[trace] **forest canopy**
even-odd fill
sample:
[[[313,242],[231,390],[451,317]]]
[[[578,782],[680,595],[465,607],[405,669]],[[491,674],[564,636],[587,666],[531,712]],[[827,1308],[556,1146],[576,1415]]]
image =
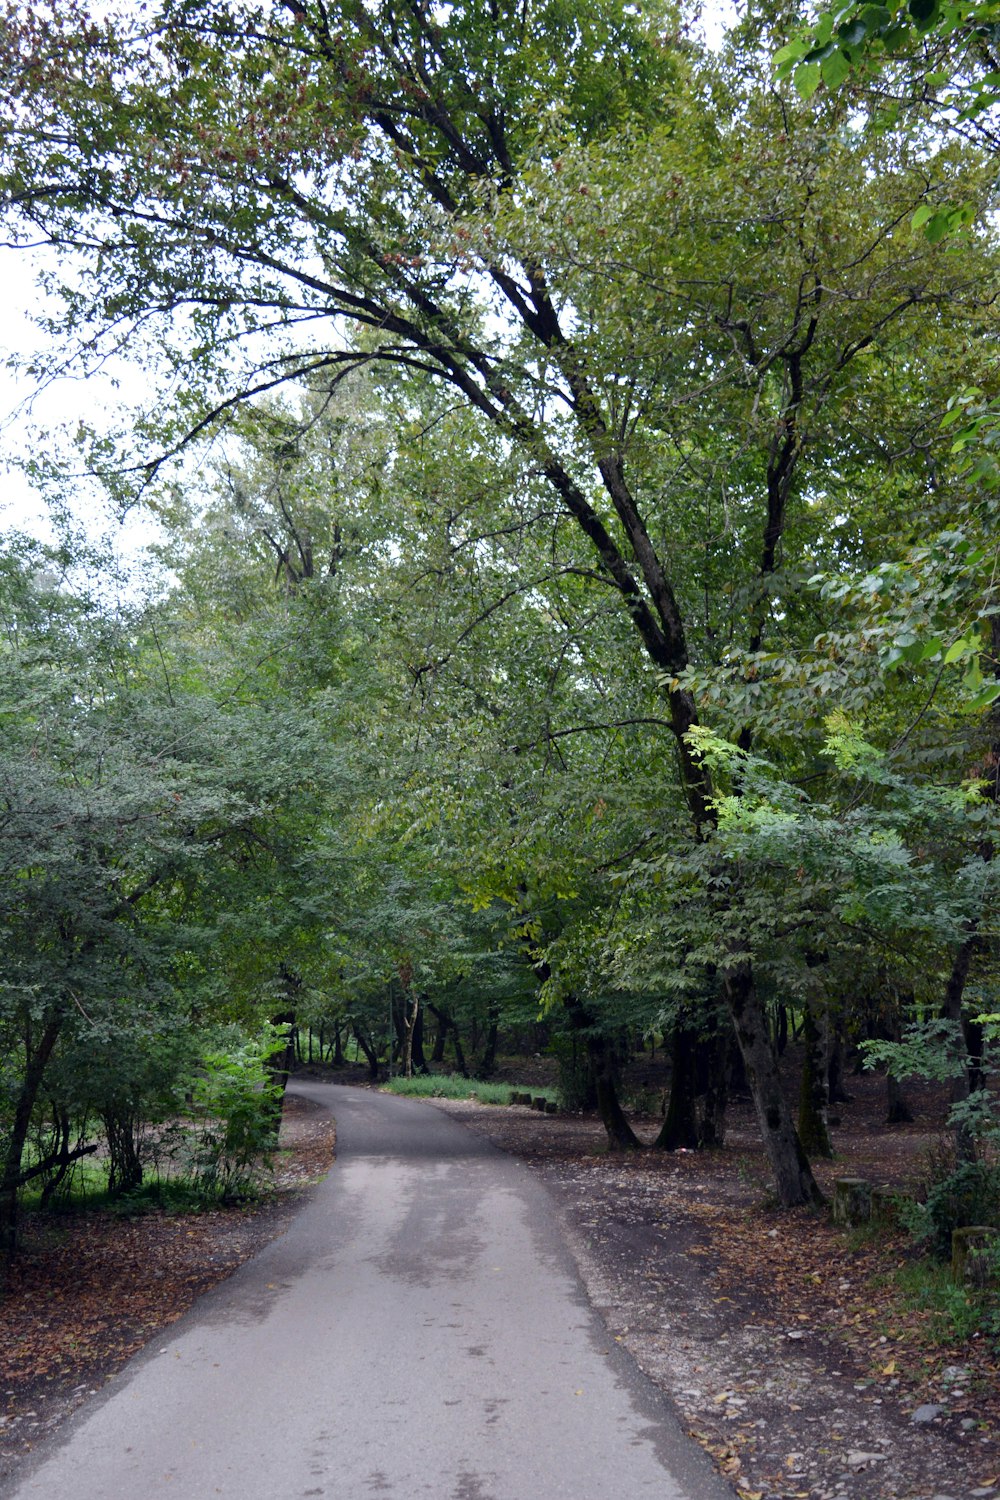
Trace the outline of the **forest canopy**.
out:
[[[0,185],[10,245],[46,247],[51,376],[68,365],[83,375],[125,350],[148,371],[149,400],[32,465],[58,499],[81,463],[120,508],[147,507],[165,529],[158,560],[169,582],[120,619],[84,591],[85,566],[69,546],[44,560],[9,539],[5,567],[6,854],[10,903],[0,1018],[8,1042],[6,1212],[24,1179],[28,1140],[66,1119],[71,1050],[148,1056],[151,1038],[237,1017],[338,1019],[377,1063],[385,986],[394,987],[407,1063],[425,1010],[456,1040],[472,1014],[486,1037],[543,1019],[551,1035],[580,1044],[612,1146],[637,1144],[614,1091],[622,1035],[663,1034],[685,1083],[665,1144],[722,1141],[727,1078],[746,1075],[781,1203],[818,1200],[808,1154],[823,1153],[830,1056],[849,1042],[923,1035],[925,1065],[953,1076],[964,1152],[990,1128],[987,1049],[996,1018],[996,810],[1000,741],[995,422],[998,269],[990,108],[943,119],[931,81],[886,113],[886,66],[855,66],[850,16],[832,45],[756,6],[714,51],[681,8],[499,0],[437,7],[414,0],[260,5],[154,0],[142,6],[7,5],[0,16]],[[797,1122],[780,1083],[775,1017],[789,1008],[803,1018],[809,1078]],[[95,1071],[89,1108],[110,1109]]]

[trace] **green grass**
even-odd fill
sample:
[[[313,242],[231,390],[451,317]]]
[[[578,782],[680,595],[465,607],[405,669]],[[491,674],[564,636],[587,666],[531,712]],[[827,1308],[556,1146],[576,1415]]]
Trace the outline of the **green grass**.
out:
[[[924,1335],[928,1344],[951,1345],[956,1339],[965,1340],[989,1327],[988,1299],[953,1280],[949,1265],[928,1257],[921,1257],[896,1270],[892,1279],[907,1311],[924,1315]]]
[[[74,1163],[50,1204],[55,1209],[70,1205],[77,1207],[91,1206],[107,1196],[108,1171],[106,1162],[96,1160],[90,1157],[83,1157]],[[27,1208],[37,1208],[41,1200],[44,1184],[41,1179],[33,1179],[19,1191],[19,1203]]]
[[[506,1105],[510,1102],[511,1086],[467,1079],[459,1076],[431,1074],[415,1076],[409,1079],[402,1077],[394,1078],[383,1085],[384,1090],[411,1097],[464,1099],[472,1097],[483,1103]]]
[[[509,1105],[512,1092],[527,1092],[526,1086],[487,1082],[464,1078],[456,1075],[429,1074],[415,1076],[408,1079],[402,1077],[394,1078],[383,1085],[384,1090],[411,1097],[464,1099],[473,1098],[484,1104]],[[533,1096],[543,1096],[548,1099],[557,1099],[557,1090],[550,1087],[534,1088],[530,1089]]]

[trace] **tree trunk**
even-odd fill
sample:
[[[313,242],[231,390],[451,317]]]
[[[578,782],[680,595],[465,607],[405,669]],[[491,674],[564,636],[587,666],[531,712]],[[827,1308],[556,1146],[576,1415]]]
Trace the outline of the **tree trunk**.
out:
[[[496,1070],[499,1019],[496,1005],[490,1007],[488,1015],[488,1024],[486,1040],[482,1056],[475,1070],[476,1079],[485,1080],[490,1078]]]
[[[824,1201],[798,1137],[782,1092],[776,1054],[771,1038],[765,1011],[756,992],[749,963],[744,961],[732,965],[723,975],[723,990],[740,1046],[778,1199],[782,1206],[821,1205]]]
[[[352,1027],[352,1031],[358,1046],[365,1056],[369,1070],[369,1077],[372,1082],[377,1081],[379,1076],[379,1063],[377,1053],[370,1039],[356,1022]]]
[[[31,1051],[30,1034],[26,1037],[26,1064],[12,1119],[0,1182],[0,1253],[9,1259],[16,1247],[17,1225],[17,1193],[22,1180],[22,1160],[33,1111],[45,1071],[62,1028],[64,1018],[60,1011],[46,1016],[37,1046]]]
[[[829,1051],[828,1074],[828,1099],[830,1104],[851,1103],[853,1096],[849,1095],[844,1084],[844,1061],[845,1047],[843,1018],[840,1018],[833,1029]]]
[[[66,1178],[72,1166],[85,1156],[96,1154],[98,1147],[97,1143],[87,1145],[81,1140],[75,1148],[71,1149],[69,1144],[71,1124],[68,1112],[56,1110],[57,1149],[46,1161],[38,1163],[23,1176],[28,1177],[50,1171],[52,1175],[47,1178],[40,1197],[40,1208],[45,1209]]]
[[[680,1016],[674,1024],[671,1036],[671,1079],[668,1109],[661,1128],[653,1144],[655,1149],[669,1151],[695,1148],[700,1144],[695,1104],[695,1035]]]
[[[703,1050],[705,1067],[705,1077],[699,1126],[699,1145],[706,1149],[720,1148],[724,1145],[731,1061],[735,1047],[735,1040],[728,1016],[719,1016],[712,1035],[700,1044]]]
[[[828,1056],[829,1022],[825,1008],[818,1016],[813,1004],[807,1004],[803,1015],[804,1054],[801,1078],[798,1134],[804,1153],[829,1159],[834,1155],[828,1125]]]
[[[776,1008],[776,1018],[775,1029],[776,1049],[779,1057],[783,1056],[788,1044],[789,1029],[788,1022],[788,1009],[783,1003],[779,1003]]]
[[[427,1074],[429,1070],[423,1048],[425,1021],[426,995],[420,995],[417,1014],[412,1030],[411,1039],[411,1063],[414,1070],[421,1074]]]
[[[734,1027],[730,1025],[729,1029],[731,1040],[728,1056],[728,1070],[729,1090],[730,1094],[742,1097],[751,1096],[751,1089],[745,1061]]]
[[[127,1109],[109,1109],[103,1116],[109,1155],[109,1168],[108,1191],[111,1196],[117,1196],[134,1190],[141,1185],[143,1178],[143,1169],[139,1151],[137,1121],[133,1114]]]
[[[889,1071],[886,1075],[886,1097],[887,1101],[886,1124],[892,1125],[912,1122],[914,1118],[905,1097],[899,1080]]]
[[[955,1029],[955,1046],[961,1050],[961,1071],[952,1079],[951,1100],[953,1105],[966,1101],[975,1090],[977,1080],[982,1078],[981,1057],[974,1060],[970,1044],[974,1039],[970,1037],[964,1012],[964,994],[973,955],[978,939],[978,922],[967,923],[967,935],[956,952],[946,987],[942,1012],[944,1018],[952,1023]],[[971,1162],[976,1160],[976,1142],[966,1123],[960,1122],[955,1127],[956,1152],[960,1161]],[[978,1044],[981,1049],[981,1036]]]
[[[607,1135],[609,1150],[614,1152],[641,1149],[642,1144],[632,1129],[621,1107],[617,1091],[613,1053],[607,1038],[595,1025],[593,1019],[577,996],[564,996],[564,1004],[572,1026],[582,1037],[593,1073],[597,1094],[597,1107]]]
[[[295,1066],[296,1017],[294,1009],[290,1009],[270,1018],[273,1026],[286,1028],[286,1042],[284,1047],[269,1058],[266,1065],[270,1080],[277,1090],[270,1112],[272,1130],[276,1139],[280,1128],[287,1082]],[[297,989],[301,981],[289,978],[289,989]]]
[[[414,1034],[420,1012],[420,998],[416,991],[410,990],[410,1004],[406,1012],[402,1048],[402,1066],[403,1076],[408,1079],[413,1077],[413,1050]]]
[[[431,1055],[431,1061],[434,1065],[443,1063],[445,1055],[445,1047],[447,1035],[451,1022],[450,1014],[445,1010],[428,1003],[427,1007],[437,1022],[435,1037]]]
[[[466,1078],[471,1077],[464,1052],[460,1033],[457,1021],[452,1018],[452,1036],[455,1055],[456,1065],[461,1075]]]

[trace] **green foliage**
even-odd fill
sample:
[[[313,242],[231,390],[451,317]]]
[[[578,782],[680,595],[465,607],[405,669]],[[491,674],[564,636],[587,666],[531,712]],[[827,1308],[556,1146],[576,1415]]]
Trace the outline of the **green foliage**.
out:
[[[853,78],[866,81],[887,72],[898,78],[926,79],[927,93],[961,122],[977,119],[1000,104],[1000,76],[995,49],[1000,10],[995,0],[891,0],[886,4],[872,4],[865,0],[852,0],[823,11],[814,27],[780,47],[773,61],[778,79],[791,79],[800,97],[810,99],[822,82],[831,93]]]
[[[909,1227],[918,1241],[928,1240],[935,1254],[944,1259],[950,1258],[952,1231],[957,1228],[975,1225],[1000,1227],[1000,1167],[995,1162],[975,1161],[961,1163],[930,1185],[924,1202],[913,1205],[910,1212]]]
[[[55,627],[23,574],[11,620],[12,783],[36,781],[10,842],[12,957],[3,992],[12,1056],[9,1119],[34,1056],[60,1085],[93,1042],[92,1099],[114,1104],[97,1051],[120,1036],[140,1047],[189,1018],[337,1015],[378,1055],[409,1004],[495,1041],[497,1026],[584,1001],[594,1037],[688,1018],[711,1032],[732,966],[752,961],[761,996],[843,1003],[860,968],[912,968],[927,1004],[957,942],[995,914],[994,813],[976,782],[997,681],[987,658],[995,601],[989,507],[971,504],[965,435],[981,418],[972,396],[950,427],[949,396],[988,388],[996,331],[993,164],[955,139],[932,146],[919,113],[894,135],[867,132],[837,98],[861,49],[884,45],[893,12],[838,13],[814,44],[782,58],[814,105],[777,96],[760,68],[753,16],[719,61],[698,49],[667,5],[470,4],[434,12],[396,3],[210,8],[159,0],[146,12],[6,5],[1,43],[11,90],[0,102],[0,184],[16,241],[44,239],[73,266],[55,321],[92,362],[126,340],[147,353],[173,396],[124,438],[93,443],[88,460],[120,500],[145,487],[173,530],[164,555],[177,586],[119,634],[93,611],[94,648],[71,662],[79,620]],[[148,490],[163,461],[200,434],[217,440],[214,477]],[[81,915],[71,943],[52,916],[71,896]],[[306,391],[301,407],[260,399],[293,379]],[[936,216],[957,200],[964,216],[945,244]]]
[[[268,1060],[286,1047],[286,1035],[276,1027],[266,1027],[260,1036],[206,1052],[184,1100],[183,1113],[190,1123],[181,1146],[193,1176],[203,1194],[227,1201],[251,1195],[259,1184],[261,1168],[269,1165],[276,1142],[276,1123],[280,1118],[281,1091],[267,1068]]]
[[[586,1050],[572,1037],[561,1035],[554,1039],[551,1049],[555,1054],[558,1066],[558,1099],[564,1109],[571,1112],[593,1109],[596,1101],[596,1090]]]
[[[385,1091],[410,1097],[423,1098],[475,1099],[484,1104],[505,1105],[510,1104],[511,1086],[441,1074],[428,1074],[407,1078],[399,1077],[391,1079],[382,1086]]]
[[[907,1262],[893,1277],[906,1305],[926,1319],[926,1334],[932,1340],[947,1346],[953,1346],[956,1339],[966,1340],[985,1332],[995,1333],[994,1316],[989,1299],[984,1299],[971,1288],[957,1284],[951,1275],[949,1267],[938,1260],[922,1257]]]
[[[860,1045],[866,1068],[885,1065],[897,1079],[917,1077],[943,1081],[961,1076],[967,1064],[964,1040],[956,1023],[940,1017],[909,1022],[899,1041],[864,1040]]]

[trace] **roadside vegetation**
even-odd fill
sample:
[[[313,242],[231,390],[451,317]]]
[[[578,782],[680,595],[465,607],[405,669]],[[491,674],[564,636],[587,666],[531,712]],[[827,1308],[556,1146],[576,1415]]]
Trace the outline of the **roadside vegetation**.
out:
[[[949,1302],[969,1338],[996,1339],[1000,1280],[1000,933],[1000,503],[996,355],[1000,327],[994,5],[864,7],[810,20],[751,4],[715,49],[682,5],[382,4],[63,6],[0,3],[0,196],[6,254],[42,255],[50,296],[31,381],[94,374],[129,354],[149,384],[102,425],[36,435],[23,467],[52,510],[49,539],[7,531],[0,551],[0,1258],[6,1269],[86,1180],[124,1217],[150,1193],[239,1206],[266,1181],[292,1068],[315,1066],[421,1096],[503,1102],[524,1089],[600,1126],[610,1160],[729,1165],[733,1113],[752,1109],[774,1210],[824,1223],[855,1069],[880,1079],[883,1140],[907,1128],[919,1090],[937,1090],[941,1143],[903,1190],[902,1260],[955,1261]],[[130,565],[99,532],[133,514],[154,539]],[[878,1181],[854,1194],[874,1214]]]

